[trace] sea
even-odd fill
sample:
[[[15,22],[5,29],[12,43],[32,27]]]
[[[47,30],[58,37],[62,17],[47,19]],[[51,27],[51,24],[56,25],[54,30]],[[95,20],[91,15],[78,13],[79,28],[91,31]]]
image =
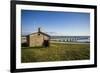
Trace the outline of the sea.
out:
[[[51,36],[51,40],[55,41],[64,42],[78,42],[89,43],[90,41],[90,36]]]

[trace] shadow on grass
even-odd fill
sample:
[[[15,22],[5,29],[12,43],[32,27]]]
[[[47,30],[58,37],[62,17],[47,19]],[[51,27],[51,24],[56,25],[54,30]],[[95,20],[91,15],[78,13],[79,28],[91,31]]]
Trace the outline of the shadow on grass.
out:
[[[22,47],[22,49],[38,49],[47,48],[49,47],[37,46],[35,47]]]

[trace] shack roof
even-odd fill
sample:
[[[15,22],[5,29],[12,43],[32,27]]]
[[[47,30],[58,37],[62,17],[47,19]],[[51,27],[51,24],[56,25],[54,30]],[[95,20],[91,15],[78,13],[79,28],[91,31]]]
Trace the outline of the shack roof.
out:
[[[41,32],[35,32],[28,35],[30,35],[38,33],[42,34],[49,37],[51,36],[45,33],[40,31]]]

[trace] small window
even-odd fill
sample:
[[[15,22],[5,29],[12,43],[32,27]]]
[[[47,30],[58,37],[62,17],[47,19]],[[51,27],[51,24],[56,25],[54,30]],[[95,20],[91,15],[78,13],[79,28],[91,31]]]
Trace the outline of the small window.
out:
[[[40,33],[37,34],[40,36]]]

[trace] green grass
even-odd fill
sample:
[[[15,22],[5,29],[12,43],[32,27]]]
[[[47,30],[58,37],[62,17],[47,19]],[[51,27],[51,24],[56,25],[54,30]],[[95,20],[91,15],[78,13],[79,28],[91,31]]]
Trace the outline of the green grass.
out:
[[[90,58],[90,44],[65,44],[57,43],[53,43],[49,45],[51,46],[46,48],[44,47],[22,47],[21,52],[21,61],[22,63],[33,62],[39,62],[54,61],[60,61],[75,60],[85,60]]]

